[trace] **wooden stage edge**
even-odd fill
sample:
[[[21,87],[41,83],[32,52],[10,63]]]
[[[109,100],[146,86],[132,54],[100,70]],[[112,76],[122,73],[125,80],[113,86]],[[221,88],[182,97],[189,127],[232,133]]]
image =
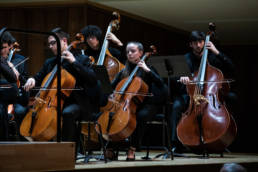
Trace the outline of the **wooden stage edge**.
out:
[[[174,160],[168,159],[162,159],[162,157],[156,159],[146,160],[140,159],[147,154],[144,150],[140,152],[136,152],[136,161],[132,161],[130,162],[126,161],[126,152],[120,152],[118,160],[106,163],[103,161],[98,161],[92,158],[88,164],[84,163],[83,159],[75,161],[74,143],[70,142],[63,142],[59,143],[55,142],[0,142],[0,171],[70,171],[105,172],[127,172],[141,172],[145,171],[152,172],[160,172],[171,171],[175,172],[179,171],[182,172],[186,171],[211,172],[219,172],[219,170],[224,163],[230,163],[234,162],[242,165],[250,172],[258,172],[258,154],[230,153],[225,153],[223,158],[216,154],[210,154],[210,157],[205,159],[199,155],[186,153],[184,157],[175,157]],[[150,151],[150,158],[154,157],[163,151]],[[101,152],[93,152],[98,156]]]
[[[258,154],[231,153],[225,153],[223,158],[219,156],[221,155],[215,154],[210,154],[210,157],[205,159],[202,156],[194,154],[182,154],[187,157],[174,157],[174,160],[168,159],[162,159],[162,157],[154,160],[143,160],[140,158],[146,155],[145,151],[136,153],[136,161],[131,162],[125,161],[126,157],[125,153],[121,152],[119,156],[119,160],[106,163],[102,161],[91,160],[88,164],[86,164],[77,160],[74,171],[76,171],[107,172],[111,171],[114,172],[121,172],[121,170],[124,172],[141,172],[145,171],[152,172],[163,172],[167,171],[180,172],[188,171],[209,172],[218,172],[224,163],[238,163],[244,166],[247,170],[249,172],[253,171],[256,172],[258,171]],[[154,151],[150,153],[150,158],[152,158],[161,152]]]
[[[64,142],[60,143],[54,142],[0,142],[0,171],[40,171],[69,170],[73,170],[75,166],[75,144],[72,142]]]

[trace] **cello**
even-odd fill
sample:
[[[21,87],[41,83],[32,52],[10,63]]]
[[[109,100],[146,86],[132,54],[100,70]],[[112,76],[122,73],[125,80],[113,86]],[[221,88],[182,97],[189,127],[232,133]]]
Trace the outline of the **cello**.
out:
[[[119,30],[120,17],[119,13],[115,12],[113,12],[113,16],[115,19],[110,22],[106,32],[104,40],[102,46],[100,54],[97,62],[96,65],[102,65],[106,66],[110,81],[112,81],[118,72],[122,70],[125,67],[119,60],[112,56],[108,49],[108,46],[109,42],[107,39],[107,35],[115,29]]]
[[[32,107],[26,115],[21,124],[20,129],[20,133],[25,137],[30,137],[34,140],[39,141],[46,141],[50,140],[56,136],[57,132],[57,89],[51,89],[53,88],[57,88],[57,66],[56,64],[52,71],[48,74],[47,74],[42,82],[41,87],[44,90],[40,90],[35,97],[35,101]],[[64,69],[62,67],[61,72],[61,88],[66,88],[61,90],[61,94],[63,95],[61,101],[61,109],[63,108],[64,98],[69,96],[75,86],[76,81],[74,77]],[[76,37],[77,40],[72,42],[68,47],[67,50],[69,50],[77,44],[81,43],[83,41],[80,37]]]
[[[104,108],[104,111],[98,119],[98,125],[96,125],[96,130],[98,133],[102,133],[104,139],[110,141],[119,141],[129,137],[132,134],[136,127],[136,110],[137,106],[134,101],[136,97],[137,102],[143,102],[144,98],[144,94],[148,94],[148,85],[139,77],[135,76],[140,66],[136,66],[129,76],[120,81],[116,87],[114,92],[112,98],[110,98],[107,104]],[[151,46],[153,52],[149,52],[145,53],[141,60],[143,61],[152,54],[156,52],[155,46]]]
[[[209,28],[210,30],[206,36],[201,62],[199,67],[199,71],[194,74],[193,78],[191,78],[192,82],[186,85],[188,94],[189,94],[190,98],[189,106],[186,112],[182,114],[182,116],[177,126],[177,133],[179,141],[184,145],[188,147],[196,153],[204,153],[204,155],[209,152],[214,153],[222,153],[233,141],[236,135],[237,131],[237,127],[235,122],[231,114],[227,110],[223,99],[223,95],[229,90],[229,84],[225,81],[222,72],[218,69],[212,66],[208,62],[208,50],[206,46],[215,30],[215,25],[210,22]]]

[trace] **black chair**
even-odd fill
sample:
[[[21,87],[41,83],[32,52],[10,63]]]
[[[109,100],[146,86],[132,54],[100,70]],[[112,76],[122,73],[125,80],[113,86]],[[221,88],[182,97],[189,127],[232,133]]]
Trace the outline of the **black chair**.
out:
[[[85,155],[79,156],[77,156],[76,160],[83,159],[84,159],[84,163],[87,163],[91,160],[89,159],[104,160],[105,163],[107,163],[107,159],[105,155],[106,150],[106,146],[104,146],[104,142],[103,140],[102,133],[97,133],[95,130],[95,126],[98,125],[98,127],[102,127],[96,122],[98,121],[83,121],[79,123],[80,127],[80,137],[79,135],[80,141],[80,146],[84,154]],[[100,151],[101,153],[97,155],[96,153],[94,156],[93,151],[97,151],[96,150]]]
[[[149,153],[150,149],[154,149],[165,150],[165,153],[161,153],[155,156],[154,159],[162,156],[163,158],[164,159],[171,158],[172,161],[174,158],[173,153],[171,148],[172,148],[170,136],[171,128],[169,125],[168,118],[168,114],[169,110],[167,106],[163,106],[160,111],[160,113],[156,114],[154,119],[146,122],[146,129],[148,136],[147,138],[148,140],[146,147],[147,148],[146,155],[145,157],[142,157],[142,159],[146,159],[146,160],[150,159],[149,157]],[[151,146],[150,143],[151,138],[156,137],[148,131],[152,128],[150,127],[154,125],[161,125],[162,129],[162,146]],[[142,145],[141,148],[144,148]]]

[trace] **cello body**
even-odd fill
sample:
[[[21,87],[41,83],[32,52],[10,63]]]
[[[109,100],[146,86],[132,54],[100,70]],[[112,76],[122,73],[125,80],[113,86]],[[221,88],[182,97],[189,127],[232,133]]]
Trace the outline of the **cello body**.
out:
[[[216,68],[212,66],[207,63],[205,81],[211,81],[203,85],[203,89],[202,94],[208,102],[201,100],[200,104],[196,103],[195,99],[196,94],[195,93],[196,85],[194,84],[187,85],[187,91],[190,97],[190,102],[187,111],[183,114],[181,119],[178,124],[177,129],[177,134],[180,141],[186,146],[199,153],[205,150],[209,152],[223,152],[225,148],[231,144],[235,137],[237,132],[236,124],[232,116],[228,111],[222,98],[226,90],[228,90],[229,85],[224,83],[219,83],[216,81],[223,81],[224,79],[222,72]],[[197,81],[197,75],[195,74],[193,81]]]
[[[110,52],[107,49],[106,52],[106,56],[104,62],[104,67],[105,65],[109,76],[110,81],[111,81],[115,78],[116,74],[122,70],[125,66],[116,58],[112,56]]]
[[[118,72],[122,70],[125,66],[116,58],[112,56],[108,49],[109,42],[107,39],[107,37],[108,33],[112,32],[113,29],[118,29],[119,27],[120,20],[120,16],[117,12],[113,12],[113,16],[117,19],[115,19],[110,22],[108,27],[106,33],[101,50],[98,60],[96,64],[97,65],[103,65],[106,67],[109,77],[110,81],[112,81],[115,77]]]
[[[103,108],[104,110],[101,116],[99,117],[98,122],[100,124],[103,137],[107,140],[114,141],[119,141],[124,139],[128,137],[132,134],[136,127],[136,110],[137,106],[133,100],[133,98],[137,98],[141,103],[145,97],[141,96],[137,96],[133,93],[141,92],[142,93],[148,93],[148,88],[147,84],[138,77],[134,77],[134,78],[129,86],[125,91],[133,94],[115,94],[109,101],[107,105]],[[116,88],[117,91],[121,89],[125,84],[129,78],[126,78],[119,82]],[[100,131],[97,125],[96,129],[98,133]]]
[[[46,88],[47,90],[41,90],[35,98],[35,101],[33,106],[26,115],[22,122],[20,128],[20,134],[26,137],[30,137],[34,140],[39,141],[47,141],[52,139],[56,136],[57,132],[57,89],[47,89],[50,88],[57,88],[57,77],[55,74],[56,65],[55,69],[45,77],[42,83],[42,88]],[[61,87],[64,88],[70,88],[70,89],[74,88],[76,80],[71,74],[66,71],[67,70],[61,69]],[[72,90],[66,89],[67,90],[62,90],[62,94],[67,97],[71,94]],[[61,100],[61,110],[63,106],[64,100]]]

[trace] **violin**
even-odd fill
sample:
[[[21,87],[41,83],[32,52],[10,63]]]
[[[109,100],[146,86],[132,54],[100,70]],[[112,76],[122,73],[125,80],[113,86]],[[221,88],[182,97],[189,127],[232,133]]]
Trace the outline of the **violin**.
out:
[[[229,86],[227,82],[224,82],[224,76],[220,70],[212,66],[208,62],[208,50],[206,45],[210,40],[211,35],[215,33],[215,25],[211,22],[209,26],[210,31],[207,33],[202,57],[199,69],[190,80],[194,81],[190,84],[186,85],[188,93],[190,97],[190,101],[189,106],[187,110],[182,116],[177,126],[177,132],[178,138],[182,144],[190,148],[197,153],[206,153],[210,152],[215,153],[222,153],[225,149],[228,146],[232,143],[236,135],[237,131],[237,127],[235,122],[232,116],[226,108],[223,98],[222,94],[229,90]]]
[[[117,30],[119,29],[120,17],[119,13],[115,12],[114,11],[112,16],[115,18],[115,19],[110,22],[108,27],[106,33],[101,50],[98,60],[96,64],[97,65],[102,65],[106,66],[110,81],[112,81],[118,72],[122,70],[125,66],[116,58],[112,56],[108,49],[108,46],[109,42],[107,39],[107,35],[115,29]]]
[[[98,133],[102,133],[104,139],[112,141],[119,141],[124,139],[128,137],[132,134],[136,127],[136,113],[137,105],[134,100],[137,99],[137,102],[143,102],[144,98],[144,94],[148,94],[148,85],[139,77],[135,76],[140,66],[136,66],[129,76],[120,81],[116,87],[112,98],[109,99],[107,105],[103,108],[103,112],[98,119],[98,125],[96,126],[96,130]],[[152,45],[153,52],[149,52],[144,55],[140,60],[145,60],[152,54],[157,50]]]
[[[50,73],[46,75],[40,87],[45,89],[39,91],[35,97],[34,103],[32,107],[26,115],[22,122],[20,128],[20,134],[26,137],[30,137],[34,140],[39,141],[47,141],[52,139],[56,136],[57,132],[57,89],[50,89],[53,88],[57,88],[57,64]],[[65,97],[69,97],[72,91],[75,86],[76,81],[74,77],[64,69],[62,67],[61,72],[61,88],[66,88],[61,90],[62,95],[61,104],[61,110],[63,107]],[[82,41],[77,39],[68,46],[67,51],[74,47]]]

